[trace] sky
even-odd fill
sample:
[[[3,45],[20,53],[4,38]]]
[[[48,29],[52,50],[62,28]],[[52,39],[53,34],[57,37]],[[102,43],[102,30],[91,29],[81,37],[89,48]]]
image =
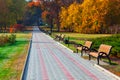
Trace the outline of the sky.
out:
[[[30,0],[26,0],[24,1],[28,1]]]

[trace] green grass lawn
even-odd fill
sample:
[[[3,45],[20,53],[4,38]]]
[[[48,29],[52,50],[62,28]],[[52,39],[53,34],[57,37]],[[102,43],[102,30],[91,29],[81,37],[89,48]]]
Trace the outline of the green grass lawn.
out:
[[[87,40],[91,40],[90,41],[94,39],[101,38],[109,37],[112,35],[110,34],[83,34],[77,33],[73,33],[65,32],[67,33],[63,32],[58,33],[60,32],[55,32],[50,36],[54,38],[56,36],[54,35],[60,34],[64,34],[67,39],[69,36],[69,40],[72,41],[73,41],[79,44],[85,44],[83,43]],[[69,48],[73,50],[74,50],[74,45],[71,45],[70,43]],[[64,45],[68,47],[68,45],[63,43]]]
[[[76,39],[90,39],[102,37],[111,36],[111,34],[85,34],[75,33],[63,32],[54,32],[53,35],[61,33],[59,34],[65,34],[67,38],[68,36],[73,38]]]
[[[0,80],[20,80],[21,73],[23,69],[24,63],[26,57],[29,44],[29,41],[27,41],[31,38],[31,34],[29,33],[16,33],[16,41],[15,43],[11,45],[7,45],[2,47],[0,47]]]
[[[54,38],[56,34],[64,34],[67,39],[69,36],[69,40],[72,41],[73,41],[79,44],[85,44],[83,43],[87,40],[89,40],[93,42],[93,44],[92,48],[97,49],[99,48],[100,44],[104,44],[111,45],[113,47],[111,53],[112,55],[116,55],[120,57],[120,47],[119,49],[120,45],[119,42],[120,44],[120,34],[114,35],[116,34],[111,35],[113,34],[85,34],[75,33],[71,33],[65,32],[67,33],[53,33],[52,36]],[[68,47],[71,48],[73,50],[74,50],[74,46],[72,45]],[[65,44],[64,44],[64,45],[68,46]]]

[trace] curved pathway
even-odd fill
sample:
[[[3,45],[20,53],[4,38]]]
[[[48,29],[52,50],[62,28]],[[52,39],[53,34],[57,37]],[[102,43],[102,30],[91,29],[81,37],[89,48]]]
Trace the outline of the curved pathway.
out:
[[[86,60],[85,60],[77,55],[78,54],[73,54],[71,51],[64,47],[59,44],[51,38],[45,34],[43,33],[36,27],[33,32],[32,43],[31,47],[30,54],[27,66],[27,70],[25,71],[23,80],[118,80],[114,78],[114,77],[103,71],[94,66],[90,61]]]

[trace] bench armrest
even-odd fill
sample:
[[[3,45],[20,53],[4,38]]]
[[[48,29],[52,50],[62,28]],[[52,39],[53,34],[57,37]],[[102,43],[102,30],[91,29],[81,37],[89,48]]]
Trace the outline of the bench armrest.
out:
[[[100,56],[104,56],[102,55],[108,56],[107,53],[103,52],[99,52],[98,55]]]
[[[90,48],[91,52],[99,52],[95,49],[91,48],[91,50]]]
[[[78,47],[84,46],[81,44],[77,44],[77,48]]]
[[[74,47],[82,47],[84,45],[80,44],[76,44],[75,42]]]
[[[86,47],[87,46],[82,46],[82,50],[89,51],[90,51],[90,48]]]

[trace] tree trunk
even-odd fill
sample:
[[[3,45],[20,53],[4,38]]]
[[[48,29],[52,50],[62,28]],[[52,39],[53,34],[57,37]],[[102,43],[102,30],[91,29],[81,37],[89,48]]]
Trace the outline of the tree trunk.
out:
[[[60,24],[61,23],[57,22],[57,32],[60,32]]]

